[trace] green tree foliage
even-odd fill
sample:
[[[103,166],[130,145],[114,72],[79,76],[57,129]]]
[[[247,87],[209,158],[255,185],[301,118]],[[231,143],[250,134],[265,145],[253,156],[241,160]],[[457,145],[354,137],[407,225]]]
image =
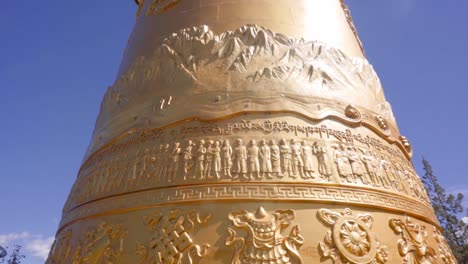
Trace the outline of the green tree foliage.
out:
[[[468,264],[468,225],[459,217],[465,211],[462,204],[463,200],[463,194],[459,193],[457,195],[447,194],[444,188],[440,185],[436,176],[434,173],[430,164],[427,160],[423,158],[423,164],[425,173],[422,179],[433,206],[435,212],[443,230],[443,234],[450,246],[459,263],[464,263]]]
[[[6,258],[9,256],[0,259],[0,263],[4,264],[6,260],[6,264],[20,264],[22,259],[24,259],[27,257],[21,253],[21,249],[22,247],[18,245],[14,245],[12,250],[7,261]],[[8,248],[7,249],[8,251]]]

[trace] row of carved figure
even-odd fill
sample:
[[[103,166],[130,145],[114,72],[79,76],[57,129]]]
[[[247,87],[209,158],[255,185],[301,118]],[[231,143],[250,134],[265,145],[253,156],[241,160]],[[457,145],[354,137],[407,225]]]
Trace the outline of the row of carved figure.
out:
[[[260,206],[255,213],[243,210],[229,213],[228,217],[233,226],[228,229],[228,234],[225,244],[234,248],[234,254],[229,254],[232,264],[305,264],[299,250],[305,242],[298,225],[290,227],[295,217],[294,210],[277,210],[270,213]],[[144,218],[144,223],[152,234],[150,241],[137,243],[135,252],[141,258],[139,263],[176,264],[195,264],[210,253],[211,244],[198,245],[194,241],[193,234],[199,226],[208,224],[214,215],[210,214],[202,217],[197,211],[184,212],[177,209],[166,212],[157,211]],[[374,217],[369,214],[355,214],[349,209],[338,212],[320,208],[317,215],[324,225],[329,227],[323,242],[318,243],[318,253],[325,259],[331,258],[334,263],[386,263],[390,257],[388,248],[380,243],[373,229]],[[72,231],[68,230],[54,243],[47,263],[70,263],[74,264],[89,263],[119,263],[118,259],[123,258],[123,247],[127,234],[120,225],[101,224],[97,229],[87,232],[85,240],[73,249],[70,244],[72,237]],[[440,257],[442,263],[449,264],[457,263],[447,243],[438,229],[434,227],[434,237],[439,247],[439,254],[427,243],[428,233],[425,225],[411,221],[408,217],[404,220],[392,217],[389,221],[389,226],[398,237],[398,250],[405,264],[430,264]],[[288,227],[290,231],[288,235],[284,234]],[[237,235],[242,230],[244,235]]]
[[[101,162],[96,169],[78,180],[76,184],[81,189],[74,191],[81,202],[96,195],[111,193],[122,189],[131,190],[156,184],[175,183],[185,181],[220,180],[247,180],[276,179],[280,180],[286,177],[293,179],[300,178],[312,181],[337,181],[343,184],[359,184],[402,192],[422,200],[427,200],[427,195],[421,182],[412,167],[407,161],[395,159],[376,151],[368,150],[348,144],[332,144],[330,149],[316,141],[311,144],[306,141],[301,141],[281,139],[278,145],[276,140],[251,140],[245,144],[242,139],[236,139],[232,147],[229,140],[201,140],[196,144],[190,139],[182,146],[179,141],[172,144],[161,144],[152,148],[147,147],[142,151],[138,150],[135,156],[129,158],[128,154]],[[335,179],[331,176],[335,171],[340,180]],[[330,156],[334,162],[329,162]]]

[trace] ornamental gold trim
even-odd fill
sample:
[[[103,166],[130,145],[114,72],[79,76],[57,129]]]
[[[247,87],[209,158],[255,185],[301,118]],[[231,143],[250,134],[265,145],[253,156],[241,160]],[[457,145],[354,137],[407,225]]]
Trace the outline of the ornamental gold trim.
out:
[[[233,183],[183,186],[170,188],[156,189],[110,197],[90,202],[74,209],[62,216],[61,229],[77,221],[109,214],[116,214],[148,208],[185,203],[216,202],[264,201],[299,202],[319,202],[360,206],[374,208],[380,208],[396,212],[409,214],[417,218],[423,219],[438,227],[438,222],[433,213],[432,208],[425,204],[396,194],[374,191],[360,187],[346,187],[333,185],[305,184],[277,183]]]

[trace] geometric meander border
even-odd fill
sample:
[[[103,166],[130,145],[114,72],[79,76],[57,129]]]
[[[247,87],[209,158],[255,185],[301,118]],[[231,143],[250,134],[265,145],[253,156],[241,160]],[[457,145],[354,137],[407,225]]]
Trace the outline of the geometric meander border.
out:
[[[319,184],[258,183],[220,183],[218,184],[209,184],[162,188],[152,189],[100,199],[74,208],[63,216],[60,230],[73,222],[99,215],[120,213],[126,211],[138,210],[143,208],[185,203],[227,201],[261,201],[270,200],[285,202],[315,202],[362,205],[402,212],[417,218],[426,220],[435,225],[439,225],[432,208],[427,204],[400,195],[354,187],[338,186]]]

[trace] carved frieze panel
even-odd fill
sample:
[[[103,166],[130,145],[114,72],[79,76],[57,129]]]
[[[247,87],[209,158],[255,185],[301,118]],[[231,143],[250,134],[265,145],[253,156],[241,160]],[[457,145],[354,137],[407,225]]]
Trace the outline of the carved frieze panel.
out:
[[[226,241],[227,246],[234,247],[235,251],[231,262],[232,264],[251,263],[290,264],[303,264],[302,259],[298,250],[304,244],[304,240],[297,225],[292,227],[288,236],[283,236],[284,229],[288,228],[295,216],[294,210],[279,210],[269,213],[263,207],[259,207],[256,212],[241,211],[229,213],[229,218],[236,229],[228,228],[229,235]],[[244,235],[238,235],[237,230],[244,232]]]
[[[405,220],[394,218],[390,219],[389,224],[391,228],[400,238],[398,241],[398,247],[399,253],[404,259],[404,263],[409,264],[430,264],[435,263],[436,253],[434,249],[428,244],[427,239],[428,234],[427,232],[426,225],[419,223],[411,221],[409,217],[406,217]]]
[[[81,170],[65,209],[68,210],[85,202],[117,194],[147,189],[154,187],[167,187],[194,183],[245,182],[279,182],[294,181],[298,179],[304,182],[333,183],[345,185],[355,185],[405,194],[419,200],[427,201],[427,195],[411,164],[399,149],[369,135],[343,130],[324,124],[296,125],[284,120],[251,121],[243,120],[237,122],[225,121],[206,123],[200,126],[188,124],[172,128],[158,129],[131,135],[99,152],[86,161]]]
[[[350,209],[346,209],[340,213],[325,209],[320,209],[318,212],[319,219],[331,227],[324,238],[324,242],[319,242],[319,252],[323,258],[331,258],[336,263],[342,264],[351,263],[386,263],[388,259],[388,250],[386,246],[381,246],[372,228],[374,221],[373,217],[369,214],[360,214],[355,217]]]

